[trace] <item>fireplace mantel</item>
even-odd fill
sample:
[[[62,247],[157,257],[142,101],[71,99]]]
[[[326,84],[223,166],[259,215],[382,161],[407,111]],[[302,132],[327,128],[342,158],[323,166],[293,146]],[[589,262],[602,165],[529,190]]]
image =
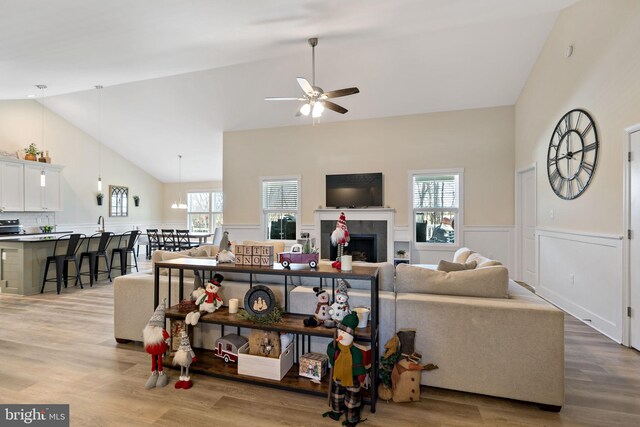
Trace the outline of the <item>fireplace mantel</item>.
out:
[[[346,209],[325,208],[323,209],[318,209],[314,211],[314,225],[318,242],[321,238],[321,221],[338,221],[341,212],[345,212],[347,223],[351,220],[356,221],[386,221],[387,227],[387,261],[393,262],[394,256],[394,227],[395,209],[391,208],[378,208]]]

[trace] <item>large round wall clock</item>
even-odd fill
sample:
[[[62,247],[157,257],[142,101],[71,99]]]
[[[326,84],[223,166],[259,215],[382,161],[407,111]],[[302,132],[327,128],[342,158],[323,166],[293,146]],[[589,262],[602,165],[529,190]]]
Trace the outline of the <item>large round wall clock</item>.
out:
[[[590,183],[595,172],[598,154],[599,144],[596,126],[592,118],[586,111],[576,109],[568,112],[559,120],[550,139],[547,158],[548,177],[550,185],[557,196],[563,199],[570,200],[577,198],[583,193]]]

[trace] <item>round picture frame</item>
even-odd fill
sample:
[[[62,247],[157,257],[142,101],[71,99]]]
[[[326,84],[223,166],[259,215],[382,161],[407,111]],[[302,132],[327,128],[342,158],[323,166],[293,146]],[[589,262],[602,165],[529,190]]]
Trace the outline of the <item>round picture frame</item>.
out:
[[[247,312],[258,317],[261,317],[270,314],[275,309],[276,301],[275,295],[269,287],[262,285],[255,285],[245,294],[244,303],[244,307]]]

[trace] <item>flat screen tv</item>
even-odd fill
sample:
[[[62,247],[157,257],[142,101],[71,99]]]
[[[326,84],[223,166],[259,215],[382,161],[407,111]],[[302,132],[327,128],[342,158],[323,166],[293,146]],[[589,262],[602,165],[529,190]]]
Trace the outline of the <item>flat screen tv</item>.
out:
[[[368,173],[364,174],[352,174],[326,175],[326,207],[345,208],[383,207],[383,190],[382,173]]]

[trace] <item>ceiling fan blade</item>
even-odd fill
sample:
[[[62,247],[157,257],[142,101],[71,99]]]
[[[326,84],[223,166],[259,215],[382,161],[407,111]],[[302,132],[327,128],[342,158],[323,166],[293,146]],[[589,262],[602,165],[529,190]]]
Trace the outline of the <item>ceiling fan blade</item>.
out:
[[[346,88],[332,91],[326,92],[322,95],[322,98],[333,98],[346,96],[359,93],[359,89],[356,87],[352,87],[350,88]]]
[[[322,103],[325,107],[326,108],[332,110],[341,114],[348,112],[349,111],[345,108],[332,102],[328,101],[322,101]]]
[[[265,100],[268,101],[306,101],[306,98],[288,97],[265,97]]]
[[[304,78],[300,77],[297,77],[296,79],[298,83],[304,92],[306,94],[309,96],[313,96],[314,92],[314,90],[310,83]]]

